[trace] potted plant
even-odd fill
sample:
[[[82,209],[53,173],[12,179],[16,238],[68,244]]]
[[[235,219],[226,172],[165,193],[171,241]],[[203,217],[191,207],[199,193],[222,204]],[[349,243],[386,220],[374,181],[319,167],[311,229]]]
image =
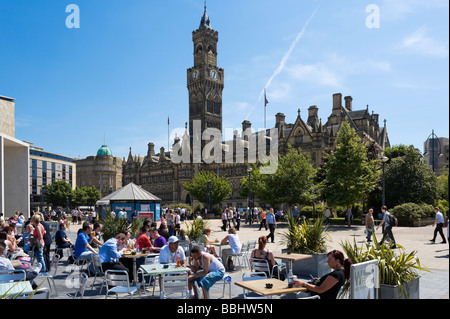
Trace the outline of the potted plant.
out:
[[[312,258],[305,259],[296,261],[293,265],[293,274],[300,276],[309,276],[310,274],[316,277],[320,277],[330,272],[327,262],[326,249],[326,243],[328,239],[327,227],[324,224],[324,219],[317,218],[313,223],[306,219],[301,220],[297,217],[294,217],[290,211],[287,216],[288,225],[287,232],[283,233],[284,241],[286,248],[281,251],[302,254],[309,254]]]
[[[105,242],[109,239],[114,237],[120,233],[126,233],[128,230],[133,236],[136,235],[139,229],[143,224],[143,220],[136,218],[131,221],[127,219],[117,217],[112,217],[110,208],[107,208],[105,213],[102,217],[100,221],[102,224],[102,237]]]
[[[397,244],[398,252],[390,247],[386,242],[380,245],[374,236],[374,247],[366,242],[366,249],[357,246],[355,238],[353,244],[346,241],[340,244],[347,256],[351,259],[353,264],[373,260],[378,260],[379,274],[380,283],[379,284],[379,299],[419,299],[420,277],[416,270],[429,271],[421,266],[419,259],[416,255],[418,251],[407,253],[403,247]],[[347,282],[343,289],[344,293],[349,287]]]

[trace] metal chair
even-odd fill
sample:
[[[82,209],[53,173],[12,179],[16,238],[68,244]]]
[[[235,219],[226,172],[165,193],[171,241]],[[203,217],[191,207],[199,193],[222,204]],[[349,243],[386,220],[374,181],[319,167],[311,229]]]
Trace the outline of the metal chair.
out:
[[[91,285],[91,290],[92,290],[95,284],[96,280],[98,276],[103,277],[104,277],[105,274],[102,267],[102,263],[100,258],[98,254],[94,254],[91,256],[92,260],[92,264],[95,275],[94,279]],[[105,282],[104,278],[100,289],[99,294],[101,294]]]
[[[188,298],[188,274],[185,272],[178,272],[180,273],[163,274],[161,277],[161,295],[160,295],[162,299],[166,299],[168,294],[181,294],[184,298]]]
[[[230,252],[229,257],[237,259],[239,266],[242,266],[246,267],[246,261],[245,256],[247,252],[249,249],[249,243],[247,242],[243,244],[242,243],[242,247],[240,253],[235,254],[231,253]],[[242,264],[241,262],[242,260]]]
[[[73,299],[77,299],[79,294],[80,299],[83,299],[85,291],[87,284],[88,276],[86,273],[82,272],[80,272],[79,275],[79,282],[78,287],[74,294]],[[102,287],[103,289],[103,285],[102,283]]]
[[[129,295],[130,299],[131,299],[136,291],[140,292],[139,293],[142,299],[142,296],[138,286],[130,286],[129,277],[128,272],[124,270],[107,270],[105,273],[105,279],[107,292],[106,293],[105,299],[108,299],[108,294],[112,293],[116,294],[116,299],[118,299],[120,294],[125,294]],[[113,288],[109,288],[110,285]]]
[[[247,272],[242,274],[242,281],[261,280],[267,279],[267,274],[264,272]],[[268,299],[268,297],[264,296],[256,296],[256,295],[252,293],[246,292],[246,289],[243,289],[243,298],[246,299]]]
[[[152,295],[154,296],[155,287],[156,287],[157,280],[155,280],[155,276],[151,275],[147,275],[142,269],[138,269],[138,275],[141,274],[142,278],[142,283],[144,291],[146,291],[145,280],[145,278],[149,278],[149,284],[150,286],[152,279],[153,281],[153,290]],[[155,255],[147,255],[145,258],[144,264],[155,264],[159,263],[159,256]]]
[[[39,273],[36,277],[36,279],[40,279],[47,280],[49,286],[50,292],[53,292],[53,289],[50,283],[50,279],[52,283],[54,288],[55,293],[56,295],[56,285],[54,279],[56,275],[58,267],[60,256],[57,254],[55,254],[52,260],[51,265],[51,271],[47,273]]]
[[[11,281],[16,282],[24,280],[26,280],[26,274],[25,270],[21,269],[17,269],[15,270],[0,270],[0,282],[7,282]]]
[[[260,272],[264,272],[269,275],[270,278],[272,278],[275,269],[278,269],[278,279],[280,279],[280,274],[281,270],[280,270],[278,265],[273,265],[271,270],[270,268],[269,261],[265,259],[254,258],[250,258],[250,268],[253,273],[253,271]]]
[[[41,288],[43,289],[39,289],[34,292],[30,294],[23,294],[16,297],[14,298],[17,299],[50,299],[50,290],[47,288]]]
[[[297,293],[296,295],[296,299],[309,299],[307,300],[312,299],[320,299],[320,296],[318,295],[311,296],[305,297],[300,297],[298,296],[302,293]]]

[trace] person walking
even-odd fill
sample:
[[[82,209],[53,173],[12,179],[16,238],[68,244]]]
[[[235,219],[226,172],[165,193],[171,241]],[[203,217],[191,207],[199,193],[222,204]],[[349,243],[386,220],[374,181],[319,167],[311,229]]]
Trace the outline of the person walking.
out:
[[[260,213],[261,220],[259,230],[260,231],[263,226],[264,226],[264,227],[267,232],[268,226],[267,228],[266,218],[266,214],[265,210],[262,210],[261,215]]]
[[[351,208],[347,208],[349,209],[346,212],[347,222],[348,228],[351,228],[351,224],[353,217],[352,213]]]
[[[368,243],[370,243],[373,232],[374,225],[373,210],[374,209],[370,208],[367,215],[366,214],[365,222],[366,238]]]
[[[444,215],[439,211],[439,207],[435,207],[434,209],[436,216],[435,220],[433,224],[433,227],[435,227],[434,232],[433,239],[429,240],[433,243],[435,242],[438,232],[439,233],[442,239],[441,243],[445,244],[446,242],[446,240],[443,232],[444,220]]]
[[[221,220],[222,218],[222,227],[221,227],[223,231],[226,231],[227,227],[227,212],[225,208],[222,213]]]
[[[274,236],[275,230],[277,226],[276,219],[273,210],[273,208],[270,208],[269,212],[266,216],[266,220],[270,231],[269,236],[268,234],[267,239],[271,238],[271,243],[274,243]]]
[[[381,223],[376,227],[377,231],[380,226],[384,226],[384,233],[382,239],[379,244],[380,244],[381,246],[388,235],[393,243],[393,244],[392,248],[396,248],[396,244],[395,239],[392,232],[392,227],[395,226],[391,224],[390,218],[390,214],[387,210],[387,206],[382,206],[381,210],[384,215]]]

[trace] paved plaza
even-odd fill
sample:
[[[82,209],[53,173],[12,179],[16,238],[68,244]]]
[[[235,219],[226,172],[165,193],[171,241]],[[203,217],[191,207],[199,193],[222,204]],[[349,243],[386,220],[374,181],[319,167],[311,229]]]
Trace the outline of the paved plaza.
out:
[[[433,244],[428,240],[432,238],[433,229],[432,225],[422,227],[397,227],[393,229],[394,235],[398,244],[403,245],[408,253],[415,249],[422,265],[432,272],[421,272],[420,287],[420,299],[449,299],[449,244]],[[356,240],[359,246],[365,242],[364,227],[356,225],[350,228],[343,226],[329,226],[329,239],[328,246],[329,250],[335,249],[342,250],[340,243],[345,240]],[[66,280],[72,268],[67,261],[67,255],[61,261],[58,268],[56,278],[57,294],[50,297],[54,299],[68,299],[75,289],[67,286]],[[263,229],[259,231],[259,223],[250,226],[243,223],[238,233],[241,241],[256,240],[259,236],[266,235],[270,232]],[[237,287],[233,282],[240,281],[244,272],[249,270],[238,267],[235,271],[227,273],[232,279],[232,286],[231,299],[242,299],[242,288]],[[92,290],[91,285],[94,277],[89,277],[84,299],[105,299],[105,289],[99,294],[100,286],[98,278]],[[286,231],[286,224],[280,223],[275,234],[275,243],[268,243],[267,248],[274,252],[280,252],[285,246],[281,234]],[[209,226],[213,231],[211,237],[221,240],[228,234],[220,229],[221,220],[209,220]],[[211,290],[211,299],[222,299],[222,284],[216,284]],[[77,232],[81,225],[71,225],[66,234],[75,242]],[[143,298],[159,298],[158,289],[153,297],[151,289],[143,295]],[[381,229],[376,232],[377,238],[381,238]],[[228,299],[228,287],[224,298]]]

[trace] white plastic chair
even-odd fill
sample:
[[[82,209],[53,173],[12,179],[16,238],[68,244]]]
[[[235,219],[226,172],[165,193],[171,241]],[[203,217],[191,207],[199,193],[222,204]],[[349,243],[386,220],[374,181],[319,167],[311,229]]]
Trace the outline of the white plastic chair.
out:
[[[267,279],[267,274],[264,272],[247,272],[242,274],[242,281],[262,280]],[[243,298],[246,299],[268,299],[268,297],[264,296],[255,296],[255,294],[246,291],[246,289],[243,289]]]
[[[108,294],[112,293],[116,294],[116,299],[118,299],[120,294],[124,294],[129,295],[130,299],[131,299],[136,291],[140,292],[139,293],[142,299],[142,296],[138,286],[130,286],[129,277],[128,272],[124,270],[107,270],[105,273],[105,279],[107,292],[106,293],[105,299],[108,299]],[[110,289],[109,286],[114,286]]]
[[[181,272],[179,273],[163,274],[161,277],[161,295],[160,295],[162,299],[166,299],[168,294],[180,294],[184,298],[188,298],[188,274],[185,272]]]

